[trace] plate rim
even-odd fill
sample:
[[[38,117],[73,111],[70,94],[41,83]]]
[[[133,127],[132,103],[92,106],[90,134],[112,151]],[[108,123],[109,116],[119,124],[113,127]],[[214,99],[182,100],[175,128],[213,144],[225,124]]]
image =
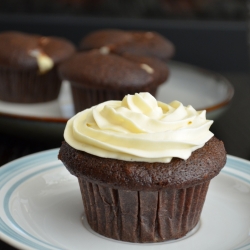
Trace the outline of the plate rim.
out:
[[[50,170],[52,166],[54,169],[60,166],[61,164],[57,159],[56,155],[58,154],[59,148],[51,149],[39,152],[19,158],[8,163],[0,167],[0,177],[5,171],[13,172],[9,170],[11,170],[19,168],[21,163],[22,165],[25,161],[29,161],[22,166],[19,170],[23,169],[26,164],[26,170],[30,169],[35,160],[38,164],[37,167],[43,163],[48,163],[52,157],[54,160],[49,167],[46,168],[46,170],[42,169],[38,172],[42,172]],[[35,245],[39,247],[38,249],[62,249],[57,247],[46,242],[44,242],[47,247],[24,237],[23,238],[27,240],[27,244],[22,242],[15,238],[6,234],[3,230],[5,225],[7,229],[13,231],[16,235],[21,236],[21,234],[11,228],[0,218],[0,236],[1,240],[12,246],[17,248],[36,249],[31,246]],[[248,177],[250,177],[250,161],[239,157],[227,154],[227,158],[226,169],[223,168],[221,172],[226,175],[240,180],[250,185],[250,178],[246,179],[226,170],[231,169],[238,171],[242,173]],[[239,247],[235,249],[245,249],[245,247],[250,247],[250,242],[245,245]],[[0,179],[0,187],[5,185],[6,181]],[[30,173],[30,175],[36,175],[37,171]],[[15,171],[12,175],[11,179],[16,175]],[[54,162],[58,161],[58,165],[56,167]],[[6,196],[6,192],[1,195]],[[29,234],[25,234],[25,236],[29,236]],[[38,239],[38,241],[43,242]],[[28,244],[31,243],[31,245]]]
[[[214,111],[218,109],[226,106],[231,102],[234,95],[234,88],[231,82],[225,77],[221,74],[214,71],[210,70],[194,65],[177,61],[170,61],[169,63],[173,65],[178,65],[182,67],[188,68],[192,70],[200,72],[203,75],[207,75],[211,78],[216,79],[218,79],[224,83],[227,87],[227,96],[224,100],[213,105],[206,107],[202,107],[198,109],[202,110],[206,110],[207,113]]]
[[[227,95],[225,99],[225,100],[219,102],[213,105],[207,107],[199,108],[207,111],[207,113],[212,112],[221,108],[225,107],[231,102],[234,95],[234,88],[232,84],[227,78],[220,74],[211,70],[205,69],[201,67],[194,65],[182,62],[171,60],[167,63],[171,66],[172,65],[178,65],[176,66],[187,68],[200,73],[204,75],[208,75],[211,78],[216,79],[220,79],[227,87]],[[47,116],[41,117],[38,116],[24,115],[8,113],[1,111],[0,112],[0,117],[7,118],[31,121],[41,122],[48,123],[46,122],[53,123],[60,123],[65,124],[68,120],[70,118],[58,117],[45,117]]]

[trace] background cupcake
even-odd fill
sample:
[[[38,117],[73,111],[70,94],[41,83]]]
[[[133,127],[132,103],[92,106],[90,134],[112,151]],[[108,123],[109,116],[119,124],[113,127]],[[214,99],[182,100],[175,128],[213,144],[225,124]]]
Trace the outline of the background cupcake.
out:
[[[148,93],[141,93],[132,96],[128,95],[121,101],[110,101],[103,103],[79,113],[68,121],[64,134],[65,141],[62,145],[59,152],[59,158],[70,172],[78,178],[88,223],[94,231],[113,239],[131,242],[159,242],[183,237],[196,226],[199,221],[209,184],[211,179],[217,175],[226,163],[226,153],[223,143],[214,137],[209,128],[213,122],[205,119],[205,111],[196,111],[190,106],[185,107],[179,102],[175,101],[169,104],[158,102]]]
[[[119,55],[100,50],[92,50],[87,52],[77,53],[59,67],[59,73],[62,80],[67,80],[71,83],[75,112],[77,112],[108,100],[120,100],[127,94],[132,94],[143,91],[149,92],[153,95],[155,95],[159,85],[165,82],[168,77],[169,73],[167,65],[161,61],[155,58],[142,56],[131,55],[127,54]]]
[[[57,67],[60,63],[69,58],[75,51],[74,45],[70,42],[62,38],[50,37],[46,37],[38,35],[34,35],[11,31],[0,33],[0,99],[7,102],[24,103],[35,103],[51,101],[57,98],[61,87],[61,81],[58,76]]]
[[[121,55],[125,53],[129,54],[155,57],[162,60],[167,61],[174,56],[175,51],[175,47],[173,43],[163,36],[156,32],[150,31],[125,31],[117,29],[105,29],[93,32],[83,38],[80,43],[80,50],[101,49],[114,53]]]

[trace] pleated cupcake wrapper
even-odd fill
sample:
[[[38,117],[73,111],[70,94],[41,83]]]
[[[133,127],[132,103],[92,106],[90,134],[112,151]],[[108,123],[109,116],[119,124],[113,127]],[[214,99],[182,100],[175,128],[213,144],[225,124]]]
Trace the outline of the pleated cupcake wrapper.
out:
[[[86,216],[90,227],[96,232],[104,236],[118,240],[130,242],[159,242],[179,238],[184,236],[196,226],[199,221],[209,184],[208,182],[184,189],[169,189],[161,191],[133,191],[114,189],[91,183],[82,178],[78,178],[81,190]]]
[[[151,88],[146,88],[130,90],[119,89],[103,88],[93,88],[89,83],[90,88],[83,85],[71,82],[71,86],[72,92],[75,111],[75,113],[79,112],[83,110],[91,107],[100,103],[111,100],[122,100],[126,94],[133,94],[141,92],[148,92],[155,96],[156,94],[156,89],[155,87]]]
[[[53,69],[43,74],[38,74],[37,70],[29,71],[13,70],[4,68],[0,68],[0,99],[4,101],[10,102],[21,103],[35,103],[51,101],[57,99],[60,89],[61,85],[61,81],[58,76],[56,68]]]

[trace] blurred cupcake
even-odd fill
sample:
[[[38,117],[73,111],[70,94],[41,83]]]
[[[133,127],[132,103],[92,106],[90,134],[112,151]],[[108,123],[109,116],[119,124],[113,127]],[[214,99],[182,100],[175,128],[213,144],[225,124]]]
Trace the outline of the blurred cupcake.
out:
[[[71,84],[74,104],[76,113],[84,109],[89,108],[99,103],[109,100],[120,100],[127,94],[133,94],[137,92],[148,92],[155,96],[158,86],[167,80],[169,73],[167,65],[163,62],[155,58],[142,56],[123,54],[122,56],[101,50],[92,50],[87,52],[77,53],[68,60],[59,66],[59,73],[62,80],[68,80]]]
[[[93,32],[83,38],[80,43],[80,50],[100,49],[121,55],[125,53],[129,54],[155,57],[162,60],[167,61],[172,58],[175,52],[175,48],[172,42],[158,33],[150,31],[126,31],[115,29],[105,29]]]
[[[64,134],[65,141],[60,148],[59,157],[69,172],[77,177],[79,182],[87,220],[92,229],[100,234],[113,239],[131,242],[158,242],[176,239],[184,236],[198,224],[210,182],[219,173],[226,163],[226,152],[222,141],[218,140],[209,130],[212,121],[206,119],[206,111],[197,111],[190,106],[185,107],[180,102],[176,101],[166,104],[156,101],[153,96],[148,93],[140,93],[135,95],[128,95],[121,101],[107,101],[77,114],[68,121]]]
[[[34,103],[45,102],[54,100],[58,97],[61,85],[61,81],[58,76],[57,69],[59,64],[70,57],[75,51],[74,45],[70,42],[62,38],[50,37],[46,37],[38,35],[34,35],[11,31],[0,33],[0,100],[17,103]]]

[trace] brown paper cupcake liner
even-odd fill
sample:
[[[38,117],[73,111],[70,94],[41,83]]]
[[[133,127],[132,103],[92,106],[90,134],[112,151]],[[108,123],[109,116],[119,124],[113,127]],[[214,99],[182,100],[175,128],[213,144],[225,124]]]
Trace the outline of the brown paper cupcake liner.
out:
[[[56,67],[51,70],[43,74],[38,74],[37,70],[29,71],[16,70],[3,68],[0,68],[0,100],[8,102],[21,103],[37,103],[51,101],[57,99],[59,94],[61,85],[61,81],[58,76]]]
[[[86,216],[90,227],[96,232],[104,236],[118,240],[130,242],[139,242],[143,243],[156,242],[160,242],[179,238],[184,236],[196,226],[199,221],[209,184],[208,182],[184,189],[168,189],[160,191],[131,191],[118,189],[114,189],[91,183],[82,178],[78,178],[81,190]]]
[[[141,92],[148,92],[152,94],[154,97],[156,94],[156,88],[144,89],[124,90],[120,89],[112,90],[114,89],[104,88],[99,88],[101,89],[96,88],[86,87],[82,85],[74,83],[71,83],[71,88],[72,92],[75,111],[75,113],[77,113],[81,111],[96,105],[103,102],[111,100],[122,100],[126,94],[133,94]]]

